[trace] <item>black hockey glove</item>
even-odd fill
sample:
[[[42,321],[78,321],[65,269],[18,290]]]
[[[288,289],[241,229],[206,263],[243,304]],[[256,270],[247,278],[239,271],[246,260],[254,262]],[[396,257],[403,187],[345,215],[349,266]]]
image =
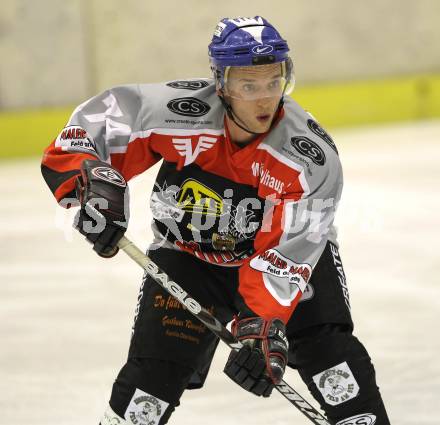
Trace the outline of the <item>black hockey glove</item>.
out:
[[[128,186],[123,176],[107,163],[96,160],[85,160],[81,166],[81,175],[76,180],[76,195],[82,207],[75,218],[76,227],[93,245],[93,249],[102,257],[109,258],[115,255],[118,251],[117,243],[125,233],[129,218],[124,211],[124,197],[126,196],[127,207],[128,211]]]
[[[288,350],[288,343],[285,333],[285,324],[279,319],[275,319],[267,321],[259,317],[241,319],[235,318],[232,324],[232,332],[244,345],[239,351],[232,350],[227,361],[224,371],[231,379],[245,389],[259,396],[269,397],[274,387],[274,384],[278,384],[282,379],[287,362]]]

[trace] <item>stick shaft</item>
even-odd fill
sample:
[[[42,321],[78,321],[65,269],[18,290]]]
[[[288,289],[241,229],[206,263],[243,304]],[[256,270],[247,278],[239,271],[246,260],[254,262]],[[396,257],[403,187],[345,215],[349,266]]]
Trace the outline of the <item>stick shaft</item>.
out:
[[[123,250],[126,254],[145,270],[159,285],[186,307],[191,314],[192,314],[225,343],[232,349],[238,349],[242,347],[242,343],[236,339],[230,331],[216,318],[204,308],[162,270],[145,254],[127,238],[124,235],[119,242],[118,247]],[[280,384],[274,386],[276,389],[311,421],[317,425],[330,425],[323,415],[322,415],[299,394],[283,380]]]

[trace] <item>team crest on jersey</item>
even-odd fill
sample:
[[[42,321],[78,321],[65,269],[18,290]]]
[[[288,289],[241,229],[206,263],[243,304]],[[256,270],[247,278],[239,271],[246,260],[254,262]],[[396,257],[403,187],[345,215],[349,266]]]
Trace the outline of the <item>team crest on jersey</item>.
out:
[[[193,148],[192,138],[173,138],[172,140],[173,144],[179,155],[185,157],[184,166],[186,166],[194,162],[200,153],[206,151],[214,146],[218,139],[214,137],[204,136],[200,136],[196,142],[194,149]]]
[[[152,395],[145,392],[137,388],[128,406],[124,416],[127,421],[135,425],[158,425],[159,422],[169,404]]]

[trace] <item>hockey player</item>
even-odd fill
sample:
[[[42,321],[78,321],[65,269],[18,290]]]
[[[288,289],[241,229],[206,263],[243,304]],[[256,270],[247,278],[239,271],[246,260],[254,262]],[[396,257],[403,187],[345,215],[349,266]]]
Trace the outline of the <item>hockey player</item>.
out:
[[[246,390],[266,398],[281,379],[287,365],[296,369],[333,424],[389,424],[368,352],[354,336],[347,287],[333,225],[334,213],[342,191],[342,173],[336,146],[330,136],[289,95],[295,81],[287,43],[272,25],[259,16],[220,20],[208,49],[214,80],[205,79],[173,81],[161,84],[128,85],[112,88],[80,105],[54,142],[44,151],[42,174],[60,204],[80,204],[77,227],[101,257],[116,255],[117,243],[126,230],[128,218],[128,180],[163,160],[151,197],[154,237],[148,256],[224,324],[233,320],[232,330],[245,347],[231,353],[224,369],[227,376]],[[184,390],[203,387],[218,340],[148,276],[143,277],[128,358],[115,380],[108,408],[100,424],[162,425],[168,421]]]

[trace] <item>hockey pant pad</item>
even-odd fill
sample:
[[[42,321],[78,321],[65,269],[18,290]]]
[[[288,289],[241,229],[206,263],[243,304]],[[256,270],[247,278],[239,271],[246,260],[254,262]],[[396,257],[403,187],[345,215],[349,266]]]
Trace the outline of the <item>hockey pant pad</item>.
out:
[[[130,358],[121,370],[113,386],[110,401],[110,407],[119,417],[124,419],[129,424],[149,423],[154,420],[156,425],[163,425],[167,423],[176,406],[178,406],[180,397],[187,386],[190,378],[194,371],[190,368],[172,362],[149,358]]]
[[[289,360],[298,371],[314,398],[318,401],[331,423],[341,425],[363,423],[382,425],[389,425],[389,421],[385,409],[376,381],[374,367],[366,350],[356,337],[351,334],[351,330],[346,327],[338,325],[321,325],[300,337],[292,338]],[[356,418],[360,421],[350,422],[349,418]]]

